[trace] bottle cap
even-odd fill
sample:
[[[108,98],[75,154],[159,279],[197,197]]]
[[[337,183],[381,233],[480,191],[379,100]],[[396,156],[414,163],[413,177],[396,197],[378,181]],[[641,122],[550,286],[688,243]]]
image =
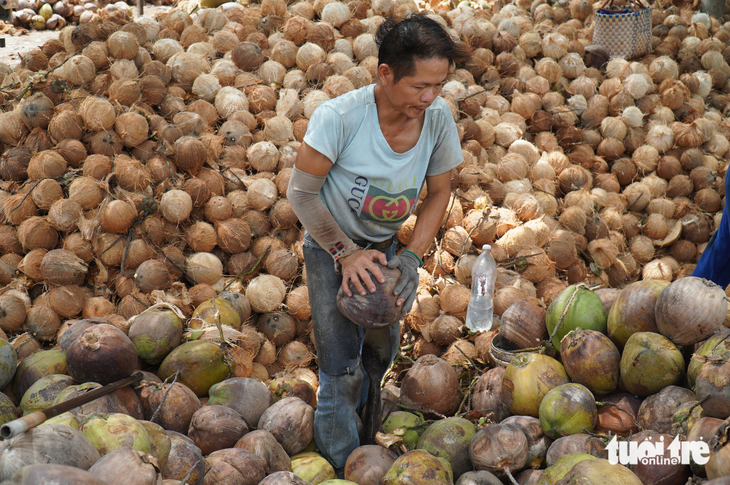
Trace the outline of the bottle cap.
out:
[[[482,247],[482,251],[490,251],[491,249],[491,245],[487,244],[484,244]]]

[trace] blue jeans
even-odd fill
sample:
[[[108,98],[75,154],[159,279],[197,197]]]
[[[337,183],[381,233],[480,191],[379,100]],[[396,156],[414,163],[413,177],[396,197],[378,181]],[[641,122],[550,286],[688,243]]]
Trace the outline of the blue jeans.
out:
[[[336,305],[336,298],[342,279],[334,270],[334,263],[331,255],[306,234],[303,249],[319,371],[318,403],[314,418],[314,440],[322,455],[333,465],[340,477],[350,453],[360,445],[357,427],[357,414],[364,405],[367,395],[368,379],[360,358],[364,333],[364,329],[343,316]],[[391,327],[391,338],[397,343],[400,337],[399,324]],[[395,243],[385,253],[389,260],[395,253]],[[391,358],[395,357],[398,347],[396,343]]]

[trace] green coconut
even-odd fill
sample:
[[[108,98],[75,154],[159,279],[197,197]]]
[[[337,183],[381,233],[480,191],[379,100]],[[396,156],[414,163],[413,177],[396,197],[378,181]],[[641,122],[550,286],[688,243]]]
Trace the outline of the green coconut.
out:
[[[590,329],[605,333],[607,326],[607,313],[599,296],[583,286],[571,285],[562,291],[549,305],[546,316],[546,325],[550,336],[555,332],[552,342],[556,349],[560,350],[560,341],[568,332],[577,328]]]
[[[539,416],[539,406],[544,396],[552,389],[558,386],[569,382],[568,376],[562,364],[553,358],[543,354],[531,353],[521,353],[514,357],[506,369],[502,381],[502,394],[511,413],[517,415]]]
[[[43,424],[60,424],[68,426],[77,430],[79,430],[80,426],[80,422],[78,418],[74,414],[70,412],[65,412],[61,414],[48,419]]]
[[[62,390],[73,384],[73,380],[70,376],[63,374],[55,374],[43,377],[34,383],[26,392],[22,397],[20,404],[21,411],[26,415],[36,411],[44,410],[52,406],[55,399]]]
[[[232,373],[233,363],[218,345],[204,340],[186,342],[173,350],[163,361],[158,370],[158,376],[164,380],[179,371],[178,380],[191,389],[199,397],[205,396],[212,385],[224,380]]]
[[[160,469],[164,469],[166,463],[171,449],[171,441],[164,428],[157,424],[144,420],[137,420],[144,428],[150,440],[150,452],[157,460],[159,470]]]
[[[417,448],[426,450],[433,455],[448,460],[456,478],[473,469],[468,452],[470,443],[476,432],[476,428],[472,422],[460,417],[450,417],[438,420],[429,426],[418,439]]]
[[[730,329],[723,326],[709,338],[703,342],[700,346],[694,353],[697,356],[706,357],[717,356],[730,351]],[[692,358],[689,363],[687,369],[687,380],[690,388],[694,389],[695,385],[695,381],[698,374],[704,363],[704,359]]]
[[[224,405],[230,407],[238,412],[243,417],[246,422],[253,426],[257,424],[264,411],[271,405],[273,398],[272,392],[266,385],[257,379],[242,377],[233,377],[222,381],[211,386],[208,392],[209,397],[208,402],[209,405]]]
[[[605,394],[614,390],[618,384],[619,378],[619,369],[621,356],[615,344],[604,334],[598,331],[579,328],[569,332],[561,341],[561,359],[567,373],[572,381],[585,385],[590,391],[599,394]]]
[[[594,459],[597,458],[589,454],[576,452],[577,453],[571,453],[561,456],[554,464],[543,471],[535,485],[554,485],[561,479],[578,463],[585,460]]]
[[[95,414],[127,413],[128,411],[121,401],[117,398],[115,394],[108,394],[68,411],[73,414],[80,420],[88,415]],[[53,405],[57,405],[95,389],[102,387],[100,384],[93,382],[88,382],[78,385],[71,385],[61,390],[54,400]]]
[[[396,460],[379,483],[379,485],[403,485],[407,484],[430,485],[449,485],[453,484],[453,474],[448,463],[444,460],[437,457],[424,450],[417,450],[407,452],[396,459]]]
[[[292,472],[304,480],[310,482],[314,485],[318,485],[324,481],[336,478],[336,474],[334,469],[327,460],[317,453],[313,452],[303,452],[295,455],[291,457],[291,462]]]
[[[592,393],[583,384],[569,383],[554,388],[547,393],[540,404],[539,413],[540,424],[546,435],[554,439],[578,433],[589,433],[593,431],[597,423],[598,414],[595,399]]]
[[[312,406],[316,408],[316,392],[309,383],[291,374],[284,374],[271,380],[269,388],[277,400],[289,397],[298,397]]]
[[[658,332],[654,312],[655,305],[659,294],[671,283],[664,280],[642,280],[626,286],[620,293],[613,305],[608,315],[607,328],[608,335],[618,348],[622,349],[630,336],[637,332]]]
[[[81,422],[80,431],[96,448],[101,456],[115,449],[127,446],[146,453],[151,453],[151,445],[149,437],[145,428],[140,422],[128,415],[119,413],[112,414],[92,414],[84,418]]]
[[[17,410],[15,406],[8,396],[1,392],[0,393],[0,425],[11,421],[17,418],[18,416]]]
[[[147,310],[132,318],[128,336],[134,345],[140,358],[148,364],[155,365],[161,363],[168,354],[179,345],[182,340],[183,328],[183,321],[173,309],[165,307],[155,307]]]
[[[336,479],[331,479],[327,480],[324,480],[326,481],[320,483],[320,485],[359,485],[355,482],[349,481],[350,480]]]
[[[608,460],[600,458],[596,458],[592,460],[583,460],[574,465],[570,471],[558,482],[562,485],[643,485],[641,480],[628,468],[619,464],[611,465]]]
[[[13,395],[22,397],[25,393],[36,381],[45,376],[56,374],[67,374],[66,357],[65,351],[57,350],[40,350],[26,357],[17,368],[13,382]]]
[[[626,390],[639,397],[645,397],[658,392],[667,386],[676,384],[683,376],[685,367],[683,355],[672,341],[662,335],[652,332],[636,332],[627,341],[622,354],[620,366],[621,382]]]
[[[50,464],[67,465],[86,470],[92,466],[100,457],[99,453],[93,445],[77,430],[65,425],[44,423],[8,440],[0,442],[0,481],[9,480],[18,471],[27,465]],[[60,483],[54,480],[46,482],[29,482],[34,484],[49,483]],[[63,483],[75,483],[73,482],[59,482]]]
[[[189,323],[190,328],[197,329],[213,326],[218,324],[232,327],[239,331],[242,324],[238,310],[234,308],[231,302],[226,299],[218,298],[207,300],[200,304],[194,311],[191,319]]]
[[[218,294],[218,298],[228,301],[239,314],[239,317],[242,323],[246,321],[251,315],[251,309],[250,304],[246,298],[245,295],[236,291],[226,290]]]
[[[11,382],[15,374],[17,367],[17,354],[13,346],[5,339],[0,339],[0,389],[1,389]]]
[[[387,416],[383,423],[382,430],[386,433],[402,437],[403,444],[409,449],[414,449],[419,438],[419,431],[423,425],[423,419],[416,414],[405,411],[394,411]]]
[[[674,434],[674,429],[685,436],[695,423],[702,418],[707,416],[703,409],[698,401],[692,400],[694,401],[687,401],[679,404],[672,416],[672,434]]]
[[[60,391],[56,396],[53,401],[53,405],[56,405],[68,400],[79,395],[94,389],[101,387],[101,384],[90,382],[80,384],[67,386]]]

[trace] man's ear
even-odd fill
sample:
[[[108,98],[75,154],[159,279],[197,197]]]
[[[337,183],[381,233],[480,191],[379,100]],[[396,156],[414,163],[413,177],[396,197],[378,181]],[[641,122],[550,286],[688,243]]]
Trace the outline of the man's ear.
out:
[[[393,71],[388,65],[383,63],[383,64],[378,65],[377,72],[378,78],[381,84],[386,85],[393,84]]]

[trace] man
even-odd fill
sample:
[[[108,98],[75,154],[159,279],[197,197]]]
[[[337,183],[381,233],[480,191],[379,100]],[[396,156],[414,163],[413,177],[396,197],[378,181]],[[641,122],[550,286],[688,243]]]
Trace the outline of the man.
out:
[[[316,445],[341,476],[348,456],[359,444],[355,415],[365,389],[360,358],[364,331],[340,313],[336,306],[336,294],[340,287],[351,297],[350,282],[360,294],[376,291],[371,275],[383,283],[383,277],[377,263],[401,269],[401,277],[394,291],[405,313],[411,308],[418,284],[417,268],[441,224],[450,198],[451,170],[463,161],[455,123],[446,102],[438,97],[452,65],[467,58],[466,47],[456,43],[436,21],[421,15],[413,15],[399,22],[390,18],[381,26],[376,37],[379,47],[377,82],[324,103],[314,111],[298,153],[287,194],[293,208],[305,229],[304,256],[318,359],[320,387],[314,425]],[[410,242],[400,255],[395,255],[394,235],[415,207],[424,184],[427,189]],[[397,352],[400,329],[395,324],[391,329],[392,348]]]

